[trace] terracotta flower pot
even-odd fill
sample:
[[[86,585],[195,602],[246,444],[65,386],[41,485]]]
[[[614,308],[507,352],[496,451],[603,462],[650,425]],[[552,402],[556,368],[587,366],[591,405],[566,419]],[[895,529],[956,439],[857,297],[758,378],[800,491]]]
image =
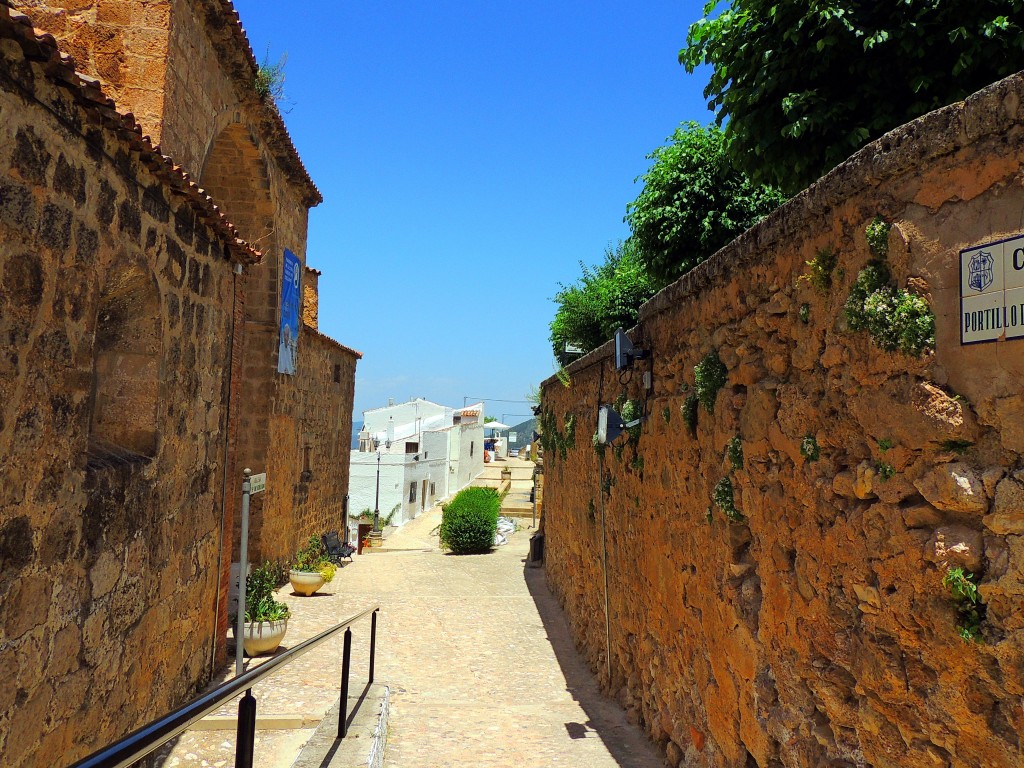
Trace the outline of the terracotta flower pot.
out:
[[[323,576],[318,572],[308,572],[304,571],[290,570],[289,577],[294,592],[302,595],[309,596],[313,595],[325,582]]]
[[[285,635],[287,628],[287,618],[276,621],[247,622],[244,629],[243,640],[243,647],[246,655],[250,657],[272,653],[277,650]]]

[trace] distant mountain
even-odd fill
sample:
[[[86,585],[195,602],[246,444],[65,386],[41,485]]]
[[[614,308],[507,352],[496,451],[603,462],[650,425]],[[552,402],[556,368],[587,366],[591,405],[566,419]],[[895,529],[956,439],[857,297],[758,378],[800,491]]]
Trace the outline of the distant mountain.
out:
[[[511,427],[507,432],[503,433],[509,437],[509,449],[521,448],[532,442],[532,435],[536,428],[536,419],[534,418]]]

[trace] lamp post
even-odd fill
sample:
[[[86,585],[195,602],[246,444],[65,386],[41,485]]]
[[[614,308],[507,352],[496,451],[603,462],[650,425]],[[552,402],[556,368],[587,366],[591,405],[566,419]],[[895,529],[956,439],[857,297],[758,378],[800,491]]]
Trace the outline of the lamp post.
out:
[[[376,485],[375,504],[373,516],[373,534],[379,535],[381,531],[380,527],[379,510],[379,497],[380,475],[381,452],[378,446],[377,453],[377,462]]]

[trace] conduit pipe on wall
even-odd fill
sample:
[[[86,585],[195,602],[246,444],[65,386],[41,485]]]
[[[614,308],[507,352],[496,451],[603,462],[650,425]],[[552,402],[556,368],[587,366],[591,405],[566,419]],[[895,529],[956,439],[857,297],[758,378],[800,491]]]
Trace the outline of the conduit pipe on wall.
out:
[[[225,433],[223,459],[220,534],[216,575],[216,594],[210,658],[210,673],[211,679],[216,672],[216,651],[219,640],[219,615],[221,595],[221,573],[224,557],[226,510],[228,502],[229,482],[229,460],[231,433],[232,403],[233,353],[236,325],[236,310],[238,291],[238,277],[243,273],[242,264],[234,264],[232,274],[232,300],[231,321],[227,351],[227,392],[225,406]]]

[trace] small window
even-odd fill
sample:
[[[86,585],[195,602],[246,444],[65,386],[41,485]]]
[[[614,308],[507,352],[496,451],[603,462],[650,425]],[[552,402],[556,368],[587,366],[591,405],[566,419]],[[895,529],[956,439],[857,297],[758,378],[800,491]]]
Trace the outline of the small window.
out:
[[[430,484],[430,497],[434,497],[436,493],[435,489],[435,485],[432,481]]]
[[[409,501],[411,503],[416,501],[416,497],[417,485],[415,481],[410,484]]]
[[[334,383],[341,383],[341,364],[335,364],[333,370],[333,379]]]
[[[425,451],[423,453],[423,458],[425,461],[428,457],[428,453],[429,452]]]
[[[474,453],[475,442],[471,441],[470,453],[470,457],[473,457]]]
[[[418,442],[405,442],[405,454],[413,454],[417,453],[418,449]]]

